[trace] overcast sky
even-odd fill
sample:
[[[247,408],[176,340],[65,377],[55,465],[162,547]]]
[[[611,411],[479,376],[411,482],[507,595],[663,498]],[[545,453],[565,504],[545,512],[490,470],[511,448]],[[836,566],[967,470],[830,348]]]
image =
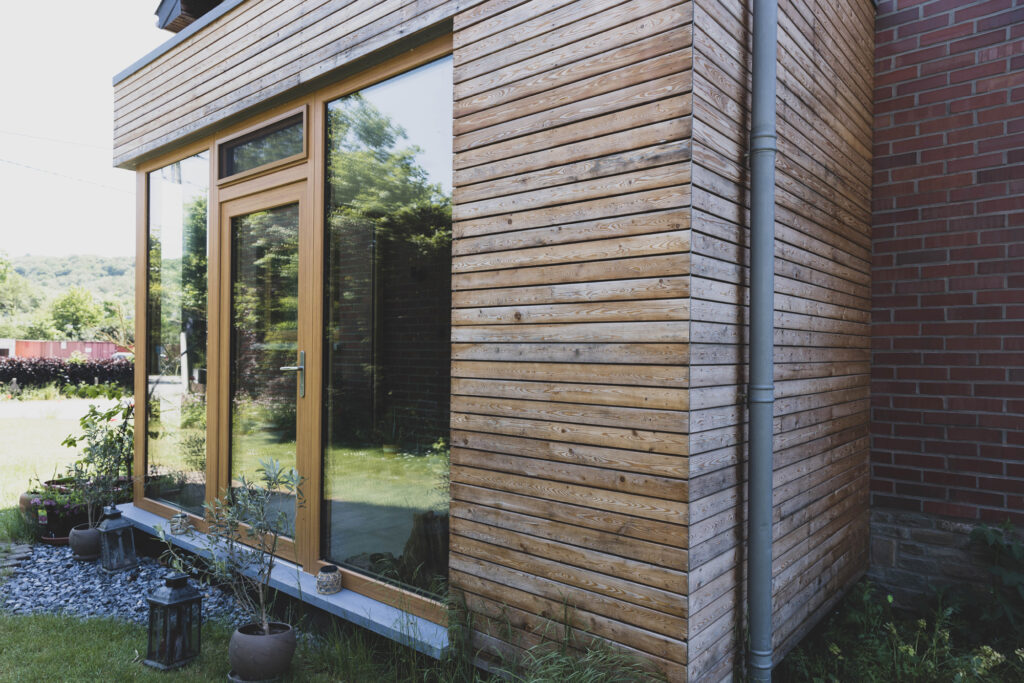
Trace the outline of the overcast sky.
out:
[[[9,256],[91,254],[118,256],[134,256],[134,173],[112,168],[112,76],[174,35],[155,28],[157,0],[104,0],[95,3],[78,0],[51,0],[43,2],[4,3],[4,21],[0,23],[0,192],[4,206],[0,214],[0,250]]]

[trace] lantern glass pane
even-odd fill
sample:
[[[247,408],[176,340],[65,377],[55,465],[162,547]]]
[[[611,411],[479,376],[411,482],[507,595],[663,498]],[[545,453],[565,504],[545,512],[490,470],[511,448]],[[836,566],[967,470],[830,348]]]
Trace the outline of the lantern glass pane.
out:
[[[159,662],[164,661],[164,653],[165,649],[164,644],[166,632],[163,607],[150,607],[150,630],[148,651],[149,649],[148,659]]]
[[[190,605],[190,617],[189,621],[190,633],[191,655],[197,657],[200,651],[201,635],[201,602],[197,600]]]

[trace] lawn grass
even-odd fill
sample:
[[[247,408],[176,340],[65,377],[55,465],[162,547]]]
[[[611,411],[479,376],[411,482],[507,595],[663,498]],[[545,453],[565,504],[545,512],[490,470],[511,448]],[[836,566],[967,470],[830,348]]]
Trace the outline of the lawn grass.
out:
[[[201,655],[196,661],[178,670],[161,672],[144,665],[147,636],[146,627],[109,618],[85,619],[61,615],[13,615],[0,613],[0,681],[224,681],[229,671],[228,645],[232,629],[216,621],[203,625]],[[398,644],[352,627],[334,627],[321,636],[301,638],[289,673],[281,680],[318,682],[341,681],[387,681],[472,683],[491,679],[473,668],[432,660]],[[64,643],[74,643],[72,648],[60,647]]]
[[[81,620],[75,617],[52,615],[15,616],[0,613],[0,681],[160,681],[169,680],[224,681],[230,668],[226,655],[230,628],[214,623],[204,624],[201,658],[180,671],[165,673],[150,668],[140,663],[145,654],[147,636],[145,627],[112,619],[95,619]]]
[[[201,657],[184,668],[167,672],[156,671],[143,664],[147,636],[145,627],[108,618],[84,620],[64,615],[36,615],[16,616],[0,613],[0,681],[224,681],[230,668],[227,651],[232,628],[216,622],[203,625]],[[301,637],[289,673],[280,680],[320,682],[471,683],[495,683],[501,679],[474,668],[467,658],[448,658],[438,662],[399,644],[349,625],[323,628],[319,635]],[[574,655],[555,647],[527,653],[520,669],[506,671],[506,679],[518,683],[647,683],[664,680],[646,671],[637,660],[609,649],[597,649]]]
[[[18,505],[18,496],[29,488],[31,480],[37,478],[41,481],[53,478],[80,456],[77,451],[60,445],[67,435],[80,433],[78,418],[87,412],[88,406],[96,401],[85,399],[65,399],[58,401],[0,401],[0,508]]]
[[[32,543],[35,539],[31,528],[17,507],[0,509],[0,552],[11,543]]]

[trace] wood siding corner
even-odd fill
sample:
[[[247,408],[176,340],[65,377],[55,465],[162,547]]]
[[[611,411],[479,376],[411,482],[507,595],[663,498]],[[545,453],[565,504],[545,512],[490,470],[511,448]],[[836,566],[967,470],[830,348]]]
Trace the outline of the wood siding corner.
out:
[[[452,340],[452,583],[474,613],[475,643],[498,656],[514,656],[546,639],[558,639],[568,618],[581,648],[594,636],[642,657],[676,681],[685,678],[688,576],[687,565],[690,297],[691,5],[670,0],[531,0],[521,3],[493,0],[455,16],[455,160]]]

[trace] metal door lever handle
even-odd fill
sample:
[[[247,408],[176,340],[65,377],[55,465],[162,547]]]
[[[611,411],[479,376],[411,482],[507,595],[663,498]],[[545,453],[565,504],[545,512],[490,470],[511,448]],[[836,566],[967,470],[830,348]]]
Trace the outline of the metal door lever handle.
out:
[[[305,351],[299,351],[298,354],[299,357],[298,362],[300,364],[293,366],[281,366],[279,369],[286,372],[297,372],[299,381],[299,394],[300,398],[305,396]]]

